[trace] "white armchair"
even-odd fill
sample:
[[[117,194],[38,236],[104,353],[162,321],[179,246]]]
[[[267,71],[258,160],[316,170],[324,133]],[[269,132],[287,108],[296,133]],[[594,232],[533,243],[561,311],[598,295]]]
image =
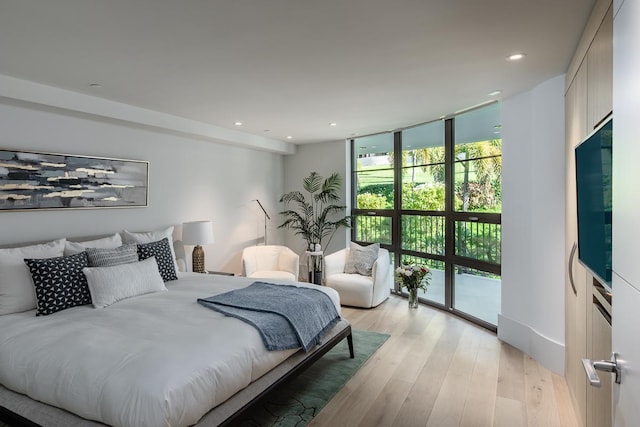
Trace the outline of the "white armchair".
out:
[[[290,249],[284,246],[270,245],[264,246],[255,246],[244,248],[242,255],[242,272],[244,276],[253,278],[270,279],[290,281],[297,281],[299,269],[299,256]]]
[[[340,294],[341,305],[369,308],[377,306],[389,297],[393,281],[393,272],[390,263],[389,251],[380,247],[377,259],[373,265],[372,276],[344,273],[345,263],[349,253],[348,247],[325,257],[325,285],[334,289]]]

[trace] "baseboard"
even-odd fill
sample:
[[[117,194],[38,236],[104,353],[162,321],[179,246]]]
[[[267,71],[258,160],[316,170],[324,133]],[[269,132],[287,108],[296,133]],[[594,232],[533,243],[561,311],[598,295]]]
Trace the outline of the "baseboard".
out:
[[[546,368],[560,375],[564,376],[565,364],[565,346],[541,334],[537,331],[529,326],[499,314],[498,317],[498,338],[503,341],[517,348],[532,357]]]

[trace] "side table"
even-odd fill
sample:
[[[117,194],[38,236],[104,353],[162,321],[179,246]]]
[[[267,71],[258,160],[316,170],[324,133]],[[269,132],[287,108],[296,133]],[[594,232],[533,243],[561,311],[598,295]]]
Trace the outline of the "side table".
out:
[[[308,280],[309,283],[313,283],[318,285],[322,285],[323,265],[323,251],[306,251],[307,258]]]

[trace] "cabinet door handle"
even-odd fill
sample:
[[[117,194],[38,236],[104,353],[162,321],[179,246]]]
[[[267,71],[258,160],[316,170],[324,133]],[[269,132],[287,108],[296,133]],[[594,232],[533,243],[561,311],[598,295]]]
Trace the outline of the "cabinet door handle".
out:
[[[571,250],[568,265],[568,271],[570,283],[574,294],[575,295],[577,296],[577,290],[574,283],[573,272],[573,259],[575,255],[577,248],[577,244],[578,243],[574,242]]]

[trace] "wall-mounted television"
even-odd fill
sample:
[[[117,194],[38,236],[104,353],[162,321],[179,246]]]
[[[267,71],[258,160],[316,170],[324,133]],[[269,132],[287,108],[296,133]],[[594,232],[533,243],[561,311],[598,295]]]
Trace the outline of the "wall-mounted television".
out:
[[[575,149],[576,171],[577,205],[578,243],[578,259],[601,283],[611,289],[612,269],[612,127],[612,118],[610,117],[601,124],[583,141]]]

